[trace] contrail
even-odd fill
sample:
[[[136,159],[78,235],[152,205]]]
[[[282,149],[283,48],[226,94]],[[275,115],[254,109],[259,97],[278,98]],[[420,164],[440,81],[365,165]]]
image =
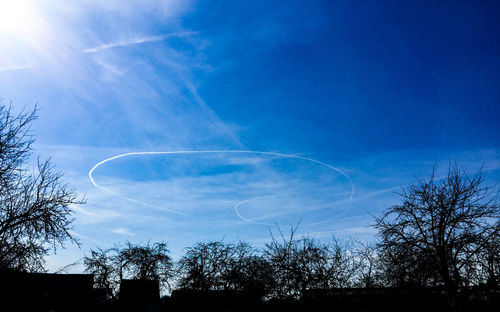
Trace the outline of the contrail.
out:
[[[259,222],[256,221],[252,219],[249,219],[245,217],[240,214],[238,209],[240,205],[253,201],[268,198],[273,198],[278,196],[276,195],[271,195],[269,196],[263,196],[245,200],[239,202],[234,205],[234,207],[233,207],[236,212],[237,216],[244,221],[262,225],[271,226],[275,225],[274,224]]]
[[[293,155],[273,152],[242,150],[214,150],[210,151],[170,151],[148,152],[149,151],[141,152],[131,152],[117,155],[103,160],[92,167],[88,174],[93,185],[107,192],[116,196],[119,196],[128,200],[142,205],[148,207],[155,208],[182,215],[188,215],[184,213],[174,210],[148,204],[126,196],[121,195],[107,188],[96,183],[93,177],[93,172],[100,166],[108,162],[125,157],[139,155],[158,155],[181,154],[200,154],[223,153],[229,154],[231,153],[236,154],[240,153],[255,154],[275,156],[285,158],[290,158],[306,160],[323,166],[342,174],[349,182],[351,186],[351,193],[349,199],[352,199],[355,191],[354,183],[353,182],[347,173],[338,168],[323,162],[310,158],[297,155]],[[255,222],[242,216],[238,211],[238,207],[242,204],[249,201],[265,198],[271,196],[265,196],[244,201],[237,203],[234,208],[239,218],[244,221]]]
[[[166,34],[151,36],[146,36],[117,41],[97,46],[89,48],[83,50],[84,53],[95,53],[100,51],[117,47],[120,47],[152,42],[163,41],[171,37],[185,37],[197,34],[199,32],[192,32],[184,31],[186,32],[181,32]]]

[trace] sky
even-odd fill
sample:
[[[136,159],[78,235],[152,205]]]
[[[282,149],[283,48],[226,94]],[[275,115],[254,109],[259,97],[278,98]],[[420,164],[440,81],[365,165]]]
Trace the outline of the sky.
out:
[[[376,232],[368,225],[387,208],[398,203],[400,189],[419,178],[428,177],[435,166],[438,177],[446,174],[450,160],[473,173],[482,168],[487,184],[498,183],[500,175],[500,94],[498,74],[500,70],[500,5],[494,1],[262,1],[116,0],[58,1],[0,0],[0,99],[17,111],[38,108],[39,118],[31,125],[36,138],[34,156],[50,157],[57,171],[64,173],[64,179],[87,203],[75,207],[73,235],[81,240],[81,248],[70,244],[46,260],[49,272],[77,260],[94,247],[106,248],[129,240],[135,243],[166,241],[174,257],[180,256],[186,246],[205,240],[246,241],[262,248],[279,226],[285,232],[300,222],[299,234],[327,241],[333,237],[374,241]],[[70,269],[76,272],[83,270],[81,263]]]

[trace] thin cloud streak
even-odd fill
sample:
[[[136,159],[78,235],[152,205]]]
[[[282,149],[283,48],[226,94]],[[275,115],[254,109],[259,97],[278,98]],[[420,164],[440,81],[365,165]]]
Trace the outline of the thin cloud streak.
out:
[[[99,244],[99,245],[103,245],[104,244],[103,242],[99,240],[93,239],[89,237],[74,231],[69,231],[70,234],[80,239],[82,239]]]
[[[6,67],[0,67],[0,72],[6,72],[13,71],[24,70],[31,69],[31,67],[27,66],[8,66]]]
[[[112,228],[111,232],[122,235],[131,236],[132,236],[136,235],[127,229],[122,227],[119,228],[113,229]]]
[[[118,41],[101,45],[83,50],[84,53],[95,53],[104,50],[113,48],[140,44],[145,43],[163,41],[169,38],[174,37],[185,37],[194,35],[199,32],[176,32],[178,33],[165,34],[153,36],[148,36],[123,40]]]

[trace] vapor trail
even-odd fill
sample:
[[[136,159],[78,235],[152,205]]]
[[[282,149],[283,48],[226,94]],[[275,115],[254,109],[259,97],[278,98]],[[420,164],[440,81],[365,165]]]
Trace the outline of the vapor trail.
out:
[[[240,214],[238,209],[240,205],[253,201],[262,199],[269,198],[277,197],[277,195],[271,195],[269,196],[265,196],[253,198],[241,201],[235,204],[233,208],[238,216],[238,217],[244,221],[262,225],[273,226],[273,224],[268,223],[258,222],[252,219],[249,219],[245,217]]]
[[[101,45],[89,48],[83,50],[84,53],[95,53],[104,50],[113,48],[140,44],[145,43],[162,41],[167,39],[171,37],[185,37],[197,34],[197,32],[189,32],[181,32],[151,36],[146,36],[117,41]]]
[[[354,184],[348,174],[338,168],[317,160],[311,158],[300,156],[280,153],[259,151],[243,150],[214,150],[210,151],[175,151],[153,152],[131,152],[117,155],[103,160],[92,167],[88,174],[93,185],[107,192],[116,196],[119,196],[128,200],[142,205],[148,207],[155,208],[186,216],[187,214],[174,210],[148,204],[126,196],[121,195],[107,188],[96,183],[93,177],[93,172],[100,166],[108,162],[125,157],[139,155],[157,155],[180,154],[205,154],[218,153],[235,154],[239,153],[254,154],[267,155],[288,158],[300,159],[312,162],[323,166],[342,174],[349,182],[351,186],[351,193],[349,199],[352,199],[354,194],[355,189]],[[270,196],[265,196],[244,201],[237,203],[234,207],[238,217],[244,221],[255,222],[242,216],[238,211],[238,207],[242,204],[246,202],[267,197]]]

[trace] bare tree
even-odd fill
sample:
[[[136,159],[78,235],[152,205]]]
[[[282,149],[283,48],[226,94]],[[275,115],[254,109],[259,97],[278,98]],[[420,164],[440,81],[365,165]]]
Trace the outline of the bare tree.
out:
[[[440,285],[441,281],[436,271],[436,264],[426,251],[424,252],[420,249],[415,247],[407,246],[400,244],[396,244],[377,249],[378,258],[377,265],[379,271],[378,280],[381,285],[401,288],[434,287]]]
[[[179,279],[178,283],[180,288],[199,290],[249,290],[261,292],[263,293],[266,287],[267,275],[269,269],[264,260],[255,249],[251,247],[248,243],[240,242],[237,244],[225,243],[221,241],[211,241],[209,242],[200,242],[191,247],[187,248],[185,255],[179,260],[178,265]]]
[[[135,245],[127,241],[124,246],[120,245],[116,245],[112,248],[105,250],[98,248],[90,251],[90,255],[84,257],[85,271],[94,275],[94,283],[96,287],[106,288],[111,290],[116,293],[121,280],[127,278],[131,279],[154,280],[159,281],[162,287],[166,287],[170,290],[171,286],[170,281],[174,274],[173,269],[173,262],[169,254],[166,243],[162,242],[152,244],[148,243],[144,245],[139,244]]]
[[[119,285],[119,274],[117,269],[113,258],[111,254],[111,250],[104,250],[98,247],[97,250],[91,250],[89,256],[84,256],[85,273],[93,274],[94,278],[94,286],[98,288],[103,288],[108,290],[108,296],[114,296]]]
[[[357,278],[357,282],[356,284],[360,287],[370,288],[380,286],[381,282],[381,275],[380,268],[379,255],[376,244],[372,243],[364,242],[357,242],[356,244],[357,246],[355,252],[359,264],[358,269],[356,273]]]
[[[258,251],[249,244],[244,242],[240,242],[237,244],[230,244],[229,247],[231,250],[231,257],[228,258],[227,269],[223,277],[227,289],[240,290],[248,290],[259,293],[264,296],[269,282],[270,268],[267,262]]]
[[[271,279],[273,282],[271,292],[271,297],[282,298],[302,298],[308,290],[319,289],[328,289],[336,287],[347,287],[352,285],[354,275],[357,269],[358,264],[352,252],[352,244],[346,242],[342,242],[334,238],[329,244],[323,244],[313,239],[305,237],[298,239],[294,237],[297,227],[291,229],[289,237],[285,237],[279,229],[282,241],[275,239],[273,234],[271,243],[267,244],[264,252],[266,259],[271,267],[272,271]]]
[[[149,242],[144,245],[137,244],[137,245],[127,242],[125,247],[119,252],[122,259],[124,259],[123,268],[127,277],[135,279],[148,280],[156,280],[169,289],[171,286],[169,281],[173,274],[173,262],[169,254],[166,243],[162,242],[150,244]]]
[[[381,256],[392,271],[402,270],[401,275],[415,280],[425,285],[444,285],[451,295],[462,287],[472,284],[471,271],[476,271],[478,267],[475,262],[480,255],[486,253],[490,242],[498,236],[500,229],[498,221],[499,209],[492,188],[484,185],[481,171],[474,175],[470,175],[458,169],[456,165],[450,165],[447,177],[436,180],[434,172],[428,180],[418,180],[417,183],[404,188],[401,194],[402,203],[388,209],[381,217],[376,219],[375,229],[377,227],[380,240],[379,247],[381,251]]]
[[[187,248],[185,255],[178,261],[178,269],[180,276],[178,284],[181,288],[197,290],[215,290],[224,288],[224,282],[222,276],[226,275],[228,263],[233,248],[220,241],[213,241],[204,243],[200,242],[191,247]]]
[[[498,290],[500,287],[500,233],[497,233],[495,236],[490,238],[485,244],[485,248],[482,249],[480,253],[470,261],[467,272],[469,274],[467,279],[476,285],[484,285],[491,290]]]
[[[54,172],[49,160],[41,161],[39,158],[37,167],[31,171],[27,166],[31,153],[31,147],[33,140],[30,130],[30,123],[36,119],[36,109],[29,113],[13,114],[11,108],[0,105],[0,269],[8,269],[28,271],[43,271],[44,257],[52,249],[55,253],[57,246],[64,247],[64,242],[68,240],[74,243],[78,243],[70,231],[73,220],[72,215],[71,205],[82,204],[84,200],[79,200],[77,194],[62,181],[62,174]]]
[[[481,261],[484,270],[486,273],[486,283],[490,289],[500,289],[500,232],[495,237],[490,240],[487,246],[483,255],[484,259],[485,260]],[[499,225],[497,223],[497,228]]]

